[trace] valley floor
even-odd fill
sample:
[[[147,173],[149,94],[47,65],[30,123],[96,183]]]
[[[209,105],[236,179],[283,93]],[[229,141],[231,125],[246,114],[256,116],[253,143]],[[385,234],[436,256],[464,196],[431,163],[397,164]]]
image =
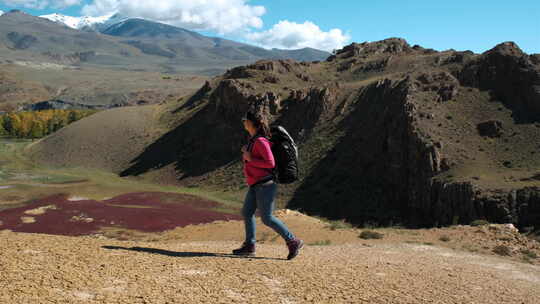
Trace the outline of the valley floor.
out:
[[[463,237],[482,230],[509,233],[503,225],[480,227],[459,226],[442,229],[418,230],[392,229],[377,229],[385,238],[377,240],[365,240],[358,238],[360,230],[353,228],[331,229],[326,222],[294,212],[279,211],[278,215],[300,236],[306,240],[306,245],[299,257],[291,261],[285,260],[286,248],[267,228],[260,229],[257,258],[240,258],[229,255],[230,250],[239,245],[243,233],[241,221],[231,221],[184,227],[146,237],[140,235],[126,242],[100,235],[74,237],[18,233],[5,230],[0,232],[0,303],[532,303],[540,303],[540,267],[531,263],[524,263],[511,258],[453,248],[463,243]],[[421,242],[435,238],[442,233],[448,236],[449,241]],[[489,234],[479,246],[492,247]],[[513,245],[523,246],[518,240]]]

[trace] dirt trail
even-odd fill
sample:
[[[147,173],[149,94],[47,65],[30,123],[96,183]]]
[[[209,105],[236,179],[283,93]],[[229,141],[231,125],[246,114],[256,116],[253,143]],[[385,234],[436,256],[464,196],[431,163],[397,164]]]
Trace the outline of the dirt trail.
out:
[[[308,244],[296,260],[285,261],[286,251],[283,241],[272,238],[266,228],[260,230],[257,258],[238,258],[227,254],[240,243],[242,222],[232,221],[179,228],[160,234],[153,234],[154,241],[139,235],[140,241],[122,241],[99,236],[73,237],[18,233],[3,230],[0,234],[0,303],[441,303],[540,303],[540,267],[492,255],[472,253],[440,246],[403,242],[414,236],[429,240],[427,232],[434,235],[440,230],[429,230],[386,232],[384,240],[360,240],[356,229],[342,229],[333,231],[322,221],[294,213],[290,214],[278,213]],[[457,240],[459,230],[465,236],[470,227],[442,230]],[[331,245],[313,246],[315,240],[332,239]]]

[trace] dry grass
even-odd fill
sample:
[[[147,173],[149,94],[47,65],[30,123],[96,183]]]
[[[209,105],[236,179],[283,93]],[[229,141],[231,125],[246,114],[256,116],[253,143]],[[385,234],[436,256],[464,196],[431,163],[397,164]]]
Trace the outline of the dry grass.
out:
[[[510,256],[512,253],[511,249],[508,246],[504,245],[498,245],[493,248],[493,252],[499,255],[504,256]]]

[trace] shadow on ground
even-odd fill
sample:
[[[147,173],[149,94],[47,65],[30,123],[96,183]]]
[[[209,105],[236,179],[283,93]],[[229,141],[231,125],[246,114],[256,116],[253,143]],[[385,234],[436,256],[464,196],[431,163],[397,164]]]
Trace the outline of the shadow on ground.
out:
[[[287,260],[284,258],[257,257],[250,256],[250,257],[237,256],[230,254],[215,253],[203,252],[181,252],[171,251],[162,249],[139,247],[132,247],[110,246],[101,246],[105,249],[118,250],[124,250],[156,254],[164,255],[172,257],[181,257],[185,258],[202,257],[232,258],[243,258],[247,259],[268,260]]]

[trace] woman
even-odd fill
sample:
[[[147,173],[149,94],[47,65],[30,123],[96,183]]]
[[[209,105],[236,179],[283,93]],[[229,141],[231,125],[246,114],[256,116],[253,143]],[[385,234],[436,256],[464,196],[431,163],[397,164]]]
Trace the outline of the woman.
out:
[[[242,156],[244,163],[244,173],[249,189],[246,195],[242,211],[244,219],[245,225],[246,240],[240,248],[233,250],[233,255],[254,256],[256,239],[255,238],[256,224],[254,215],[257,208],[259,209],[261,216],[262,222],[273,229],[285,240],[289,250],[288,260],[292,259],[298,255],[299,251],[303,246],[303,241],[296,238],[281,221],[276,218],[272,214],[274,208],[277,185],[274,181],[273,170],[275,166],[275,161],[271,149],[272,143],[268,140],[271,136],[270,130],[266,119],[261,115],[248,112],[243,120],[245,130],[249,133],[250,137],[248,144],[242,148]]]

